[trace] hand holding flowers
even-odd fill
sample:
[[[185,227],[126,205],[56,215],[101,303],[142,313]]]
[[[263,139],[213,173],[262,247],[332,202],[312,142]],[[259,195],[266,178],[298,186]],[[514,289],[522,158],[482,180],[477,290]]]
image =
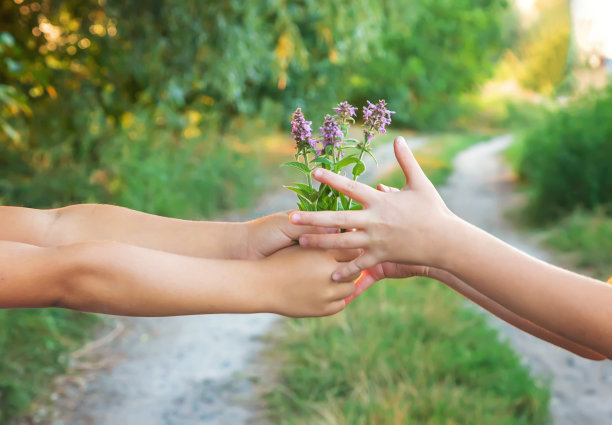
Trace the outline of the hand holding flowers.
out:
[[[326,115],[319,134],[319,140],[312,137],[311,121],[306,121],[300,107],[294,112],[292,119],[292,135],[296,143],[297,152],[294,161],[283,164],[295,168],[306,174],[307,184],[297,183],[285,187],[297,193],[299,209],[303,211],[320,211],[329,210],[333,211],[357,209],[362,207],[358,204],[354,204],[349,197],[326,184],[322,184],[318,189],[314,187],[310,174],[315,167],[327,170],[340,175],[346,167],[352,166],[353,182],[365,171],[363,156],[367,153],[375,159],[371,152],[371,142],[376,133],[385,133],[386,127],[391,121],[390,115],[395,112],[387,110],[385,101],[381,100],[376,104],[369,103],[363,108],[364,128],[364,138],[362,142],[348,137],[349,126],[355,122],[356,108],[344,101],[334,108],[335,116]]]
[[[363,211],[313,212],[296,212],[289,217],[294,224],[321,226],[357,230],[336,234],[304,235],[300,237],[300,245],[306,247],[331,248],[360,248],[364,250],[361,256],[339,268],[334,274],[334,279],[344,279],[383,262],[391,262],[439,267],[443,261],[441,255],[445,252],[442,243],[446,229],[446,223],[451,223],[454,216],[445,205],[434,187],[422,171],[403,138],[397,137],[394,147],[397,159],[406,177],[406,185],[401,191],[384,193],[362,184],[322,169],[316,169],[313,173],[314,178],[322,183],[330,186],[344,195],[363,204]]]

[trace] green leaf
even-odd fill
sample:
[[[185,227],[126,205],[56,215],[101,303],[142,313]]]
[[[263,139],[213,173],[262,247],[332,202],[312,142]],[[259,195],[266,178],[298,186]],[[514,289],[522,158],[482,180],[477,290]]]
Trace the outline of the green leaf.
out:
[[[350,205],[350,201],[344,194],[340,194],[340,198],[343,209],[344,210],[345,210],[349,209]]]
[[[308,174],[310,173],[310,169],[303,163],[295,161],[289,161],[291,162],[286,162],[282,164],[283,166],[292,167],[297,169],[307,174]]]
[[[306,211],[313,211],[313,206],[311,202],[303,196],[299,194],[298,193],[298,197],[302,203],[305,208]]]
[[[293,186],[285,185],[283,187],[305,197],[309,197],[310,195],[310,193],[308,192],[304,192],[301,188]]]
[[[359,160],[356,155],[350,155],[352,156],[348,156],[343,159],[337,164],[339,170],[350,164],[359,162]]]
[[[371,156],[371,157],[374,161],[377,166],[378,166],[378,163],[376,159],[373,154],[372,154],[370,150],[365,150],[366,153]]]
[[[331,166],[333,163],[332,161],[325,157],[317,157],[310,162],[315,163],[323,163]]]
[[[355,204],[350,207],[350,210],[362,210],[363,208],[363,206],[355,201],[354,200]]]
[[[361,161],[359,161],[353,168],[352,173],[354,177],[357,177],[362,174],[365,170],[365,166],[363,162]]]

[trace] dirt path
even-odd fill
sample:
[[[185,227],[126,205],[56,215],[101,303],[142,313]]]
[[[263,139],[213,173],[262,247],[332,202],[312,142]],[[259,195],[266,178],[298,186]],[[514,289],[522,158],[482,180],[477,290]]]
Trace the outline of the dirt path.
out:
[[[612,361],[600,362],[587,361],[521,332],[499,320],[493,318],[493,323],[501,330],[501,334],[508,339],[513,347],[523,358],[535,375],[552,379],[552,392],[551,411],[555,425],[596,425],[612,424]],[[456,214],[513,245],[539,258],[551,261],[551,256],[513,228],[504,216],[504,212],[515,205],[516,198],[509,168],[500,160],[499,155],[511,141],[511,136],[502,136],[485,143],[476,145],[459,154],[454,161],[455,171],[441,192],[448,205]]]
[[[249,362],[263,346],[258,338],[268,332],[279,316],[269,314],[250,315],[210,315],[163,318],[121,318],[116,322],[125,329],[117,338],[84,356],[75,365],[76,376],[63,379],[58,389],[53,425],[234,425],[247,424],[253,411],[254,377],[247,374]],[[230,220],[243,220],[295,208],[295,197],[290,191],[283,190],[263,198],[257,207],[247,213],[230,215]],[[392,144],[379,147],[375,154],[381,166],[376,169],[374,163],[368,163],[368,174],[373,181],[395,164]],[[409,144],[415,149],[424,143],[425,138],[409,139]]]

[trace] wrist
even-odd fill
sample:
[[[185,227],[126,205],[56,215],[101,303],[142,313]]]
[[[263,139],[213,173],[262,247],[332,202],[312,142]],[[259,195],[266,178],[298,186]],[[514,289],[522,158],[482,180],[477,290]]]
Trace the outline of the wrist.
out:
[[[253,305],[254,312],[263,313],[277,313],[279,310],[279,302],[278,298],[279,290],[279,279],[272,266],[269,258],[254,260],[245,260],[248,268],[247,273],[249,277],[248,282],[250,295],[250,299]]]
[[[230,222],[225,223],[227,235],[231,235],[230,241],[228,241],[229,245],[226,259],[245,260],[249,259],[250,243],[253,231],[249,224],[250,222]]]
[[[435,241],[431,258],[432,260],[430,266],[446,271],[451,270],[461,258],[461,253],[469,239],[469,235],[471,231],[471,225],[459,217],[449,212],[450,213],[444,215],[442,219],[438,221],[433,234]]]

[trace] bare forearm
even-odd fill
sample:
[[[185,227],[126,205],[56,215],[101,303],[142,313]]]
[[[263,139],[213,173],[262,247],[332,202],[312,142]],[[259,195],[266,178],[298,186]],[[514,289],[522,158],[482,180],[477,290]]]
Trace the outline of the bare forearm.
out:
[[[0,207],[0,239],[23,242],[40,246],[58,246],[93,240],[109,240],[182,255],[211,258],[242,258],[246,257],[245,236],[246,229],[244,223],[229,223],[181,220],[157,216],[115,206],[95,204],[81,204],[53,210],[40,210],[11,207]]]
[[[593,360],[604,360],[606,357],[592,350],[560,336],[541,327],[525,319],[497,303],[476,290],[455,276],[445,271],[437,269],[433,269],[429,276],[443,283],[497,317],[515,327],[536,337],[565,349],[578,355]]]
[[[602,282],[567,271],[538,260],[510,246],[481,230],[457,219],[446,229],[449,240],[445,253],[440,260],[439,267],[449,271],[477,291],[513,313],[544,329],[608,357],[612,357],[612,288]]]
[[[141,316],[160,316],[217,313],[252,313],[269,309],[260,295],[264,293],[264,278],[260,267],[255,267],[255,262],[249,261],[207,259],[183,256],[112,242],[90,242],[58,248],[62,255],[75,259],[77,267],[60,302],[63,307],[84,311],[118,315]]]
[[[7,241],[0,241],[0,308],[32,308],[57,306],[64,292],[66,281],[71,272],[71,264],[67,259],[58,257],[56,248],[44,248],[19,242]]]

